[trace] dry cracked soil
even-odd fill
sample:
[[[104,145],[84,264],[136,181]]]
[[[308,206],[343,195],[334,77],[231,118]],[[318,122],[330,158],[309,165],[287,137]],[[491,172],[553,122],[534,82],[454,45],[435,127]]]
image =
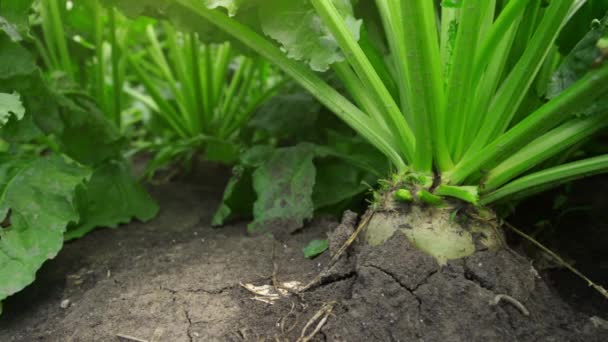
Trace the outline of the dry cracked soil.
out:
[[[360,247],[350,251],[316,288],[301,295],[290,295],[272,305],[253,298],[254,294],[244,288],[244,284],[263,285],[293,281],[306,282],[314,278],[330,260],[329,252],[313,260],[303,258],[302,249],[312,239],[329,236],[333,251],[349,235],[356,217],[347,215],[342,225],[334,218],[319,217],[285,241],[277,241],[268,235],[248,236],[244,221],[217,229],[208,226],[225,183],[223,172],[210,172],[194,181],[185,180],[149,187],[162,207],[159,217],[148,223],[133,223],[115,230],[98,230],[79,240],[68,243],[57,258],[44,265],[33,285],[6,301],[0,323],[0,342],[57,341],[294,341],[298,340],[329,341],[608,341],[605,316],[579,312],[558,298],[558,294],[532,271],[528,260],[505,251],[491,255],[478,254],[439,268],[434,261],[412,249],[398,247],[408,243],[393,237],[384,249]],[[491,301],[504,292],[523,300],[524,310],[505,300],[492,306]],[[500,275],[502,271],[523,275],[515,280]]]

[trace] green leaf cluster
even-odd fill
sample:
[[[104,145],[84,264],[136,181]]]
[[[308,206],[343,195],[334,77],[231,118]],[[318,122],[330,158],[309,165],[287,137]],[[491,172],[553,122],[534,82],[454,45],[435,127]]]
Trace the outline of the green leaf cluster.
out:
[[[215,26],[280,67],[334,113],[389,158],[398,172],[408,170],[431,177],[437,177],[444,186],[478,187],[480,204],[487,204],[555,186],[566,180],[608,170],[605,156],[558,165],[551,163],[560,154],[596,135],[605,127],[607,114],[602,105],[608,91],[608,68],[597,37],[605,28],[604,13],[594,11],[604,2],[567,0],[546,2],[535,0],[443,2],[439,7],[434,1],[382,0],[367,2],[323,0],[279,2],[223,2],[223,6],[192,0],[173,0],[168,7],[190,11],[200,24]],[[597,19],[593,30],[579,46],[570,52],[567,46],[578,34],[568,36],[564,30],[569,22],[591,22],[590,14]],[[339,77],[350,96],[345,96],[313,71],[330,69]],[[133,1],[115,0],[120,7],[133,7]],[[569,87],[559,90],[560,86],[549,82],[558,80]],[[573,59],[584,60],[577,67],[572,64]],[[183,25],[189,23],[175,19]]]
[[[75,201],[75,191],[90,175],[90,170],[60,157],[19,157],[3,154],[0,157],[0,216],[4,222],[0,232],[0,301],[24,288],[34,280],[36,272],[46,260],[54,258],[62,247],[67,225],[80,220]]]
[[[240,164],[234,168],[233,176],[226,188],[222,202],[213,219],[213,225],[221,225],[232,219],[254,217],[248,228],[251,233],[268,232],[280,234],[292,233],[303,227],[304,223],[312,218],[314,213],[322,212],[338,214],[353,203],[353,199],[370,189],[370,184],[375,182],[386,171],[388,164],[384,157],[364,142],[357,139],[339,135],[331,145],[318,145],[304,141],[294,146],[278,148],[266,145],[254,146],[241,155]]]
[[[73,77],[57,76],[56,71],[44,62],[43,49],[37,48],[39,42],[27,19],[36,13],[30,1],[17,1],[7,0],[0,3],[0,124],[0,139],[5,147],[0,154],[0,215],[3,223],[0,229],[0,301],[22,289],[34,280],[36,272],[46,260],[54,258],[60,250],[64,240],[81,236],[96,227],[104,226],[113,227],[132,219],[149,220],[157,214],[158,207],[132,174],[129,164],[123,156],[126,142],[117,127],[100,110],[93,99],[75,85]],[[57,1],[44,1],[41,5],[57,5]],[[61,36],[56,27],[52,29],[55,39]],[[59,64],[62,72],[67,73],[67,64]],[[60,50],[55,57],[61,59],[65,51]],[[38,66],[41,59],[45,67]]]
[[[206,159],[230,164],[236,160],[240,146],[248,143],[251,135],[246,124],[255,111],[277,92],[283,84],[283,76],[266,61],[258,57],[238,56],[230,43],[202,45],[198,33],[181,33],[167,23],[160,25],[149,24],[146,29],[147,40],[141,48],[133,50],[128,59],[136,78],[127,90],[133,98],[144,104],[152,114],[147,121],[149,141],[139,147],[154,152],[155,156],[148,168],[148,174],[152,174],[159,168],[180,159],[192,159],[194,154],[201,153]],[[143,90],[136,90],[140,82]]]

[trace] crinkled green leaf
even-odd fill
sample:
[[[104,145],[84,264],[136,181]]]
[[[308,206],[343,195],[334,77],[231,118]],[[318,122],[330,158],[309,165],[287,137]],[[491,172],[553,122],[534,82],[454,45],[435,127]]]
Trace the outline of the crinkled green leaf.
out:
[[[260,21],[265,34],[279,42],[290,58],[307,62],[314,71],[326,71],[332,63],[343,61],[344,57],[335,38],[331,33],[329,29],[315,11],[309,0],[268,0],[260,2],[259,9]],[[342,15],[354,38],[358,41],[362,22],[353,16],[353,7],[350,0],[331,0]]]
[[[327,239],[322,239],[324,240],[312,240],[304,249],[303,247],[303,252],[305,257],[311,259],[321,254],[326,251],[329,247],[329,243]]]
[[[259,232],[271,229],[277,229],[283,232],[292,232],[302,227],[305,220],[312,218],[314,211],[312,196],[315,182],[316,172],[313,162],[315,154],[314,145],[303,143],[293,147],[277,149],[266,163],[256,170],[253,175],[253,186],[258,196],[254,206],[254,220],[247,228],[252,232]]]
[[[67,162],[61,157],[39,157],[21,158],[2,154],[0,158],[0,215],[6,221],[11,223],[5,228],[0,228],[0,301],[17,292],[34,281],[36,272],[46,260],[54,258],[63,246],[63,235],[69,223],[77,221],[79,217],[74,201],[76,187],[81,184],[90,174],[88,170],[76,164]]]
[[[78,224],[70,228],[66,234],[64,239],[69,240],[82,237],[97,227],[115,228],[119,225],[128,223],[134,218],[144,222],[156,217],[159,207],[146,191],[137,181],[133,175],[130,167],[126,161],[109,161],[94,170],[89,182],[78,189],[76,200],[81,216]]]
[[[0,93],[0,127],[4,126],[8,122],[9,118],[14,116],[17,120],[21,120],[25,113],[25,109],[22,104],[20,98],[19,94],[15,93],[12,94]]]

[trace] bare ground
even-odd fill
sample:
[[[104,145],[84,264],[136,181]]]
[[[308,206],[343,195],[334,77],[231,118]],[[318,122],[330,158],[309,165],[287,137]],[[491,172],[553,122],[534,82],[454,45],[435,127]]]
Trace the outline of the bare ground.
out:
[[[271,284],[274,272],[278,281],[297,280],[305,282],[313,278],[329,260],[328,254],[313,260],[304,259],[301,250],[311,239],[324,237],[338,226],[338,222],[328,218],[316,218],[307,228],[286,241],[279,242],[268,236],[246,236],[244,222],[213,230],[208,224],[224,184],[222,178],[212,177],[203,182],[209,187],[201,187],[185,182],[152,187],[152,193],[160,202],[162,210],[158,219],[146,224],[134,223],[117,230],[99,230],[80,240],[68,244],[58,257],[44,266],[35,284],[7,301],[0,322],[0,341],[130,341],[116,336],[123,335],[146,341],[202,341],[295,340],[313,331],[319,320],[305,329],[306,323],[318,313],[327,320],[313,340],[324,341],[443,341],[447,339],[457,341],[608,341],[608,331],[587,315],[574,311],[559,299],[543,281],[530,274],[528,261],[500,253],[494,256],[475,256],[440,269],[430,260],[404,248],[367,249],[360,248],[329,277],[317,288],[300,296],[293,296],[271,305],[252,299],[253,295],[242,287],[239,283]],[[529,316],[510,303],[488,304],[498,294],[507,293],[524,300]],[[514,274],[523,274],[522,278],[514,280],[500,277],[500,271],[509,267],[516,267]],[[403,266],[394,260],[407,260]]]

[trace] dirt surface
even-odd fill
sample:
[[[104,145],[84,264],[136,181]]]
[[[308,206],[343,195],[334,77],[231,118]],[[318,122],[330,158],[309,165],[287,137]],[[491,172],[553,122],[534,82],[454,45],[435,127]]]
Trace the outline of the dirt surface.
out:
[[[294,340],[312,333],[322,320],[314,341],[608,341],[608,330],[602,327],[603,321],[575,311],[561,300],[535,273],[527,260],[509,252],[483,252],[441,268],[430,258],[407,246],[405,238],[396,235],[381,248],[359,247],[350,251],[333,272],[317,287],[301,295],[290,295],[272,305],[253,299],[254,295],[239,284],[267,285],[295,280],[307,282],[317,275],[330,258],[328,252],[314,260],[304,259],[301,249],[312,239],[324,237],[333,230],[331,245],[334,250],[352,231],[355,218],[350,214],[342,225],[330,218],[318,218],[289,240],[279,242],[268,236],[246,236],[244,222],[213,230],[209,224],[224,182],[222,177],[209,176],[200,187],[184,181],[150,188],[162,207],[159,218],[147,224],[134,223],[117,230],[100,230],[67,245],[57,258],[43,266],[34,285],[6,301],[0,323],[0,341],[120,341],[119,334],[147,341],[219,341]],[[525,306],[523,310],[507,300],[491,303],[501,294],[509,295]]]

